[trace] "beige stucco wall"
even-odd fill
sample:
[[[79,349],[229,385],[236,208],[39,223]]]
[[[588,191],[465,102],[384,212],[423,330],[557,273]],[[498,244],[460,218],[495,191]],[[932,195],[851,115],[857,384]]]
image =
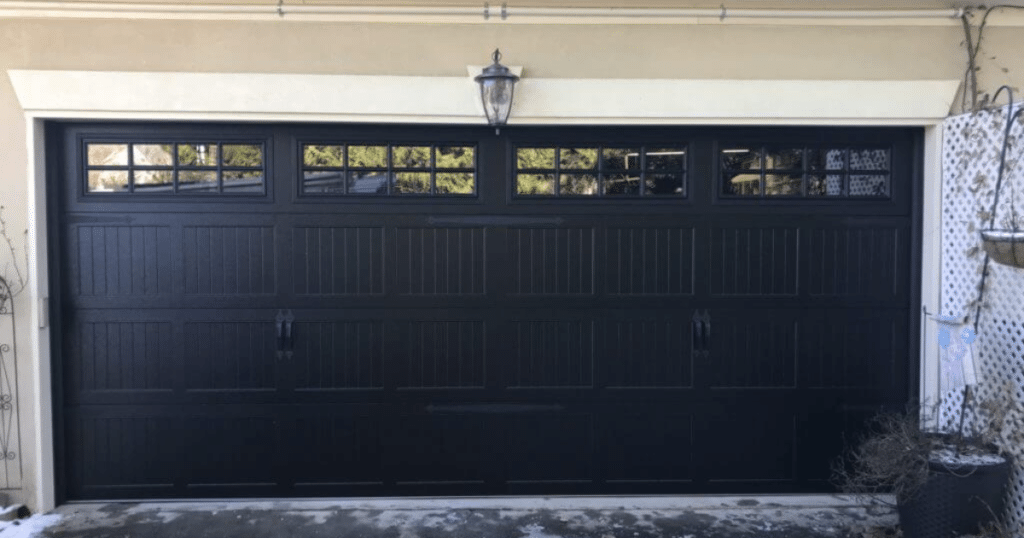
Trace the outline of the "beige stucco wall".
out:
[[[0,69],[33,69],[363,74],[464,76],[468,65],[485,64],[493,48],[500,47],[508,64],[524,66],[525,77],[610,78],[943,80],[962,77],[965,67],[962,29],[957,25],[912,26],[644,25],[379,24],[277,21],[267,22],[216,21],[0,19]],[[9,79],[4,75],[0,80],[0,194],[8,229],[18,248],[24,248],[22,231],[27,227],[27,166],[26,125]],[[31,389],[36,383],[28,362],[30,337],[37,324],[27,315],[31,299],[27,293],[19,296],[18,354],[24,480],[22,489],[9,493],[36,510],[35,479],[40,469],[32,448],[38,436],[30,408]],[[990,91],[1004,82],[1020,86],[1024,76],[1024,27],[993,26],[986,30],[979,89]]]

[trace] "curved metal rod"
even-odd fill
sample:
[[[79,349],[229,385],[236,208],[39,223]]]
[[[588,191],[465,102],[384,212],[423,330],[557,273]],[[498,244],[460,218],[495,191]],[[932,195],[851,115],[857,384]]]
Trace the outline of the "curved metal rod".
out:
[[[1003,85],[994,93],[993,102],[997,100],[1003,89],[1008,93],[1008,104],[1007,119],[1000,154],[1000,161],[994,195],[994,199],[988,229],[993,231],[996,219],[996,215],[1005,168],[1005,159],[1008,146],[1009,136],[1015,119],[1024,111],[1024,106],[1014,111],[1014,101],[1012,89],[1007,85]],[[976,335],[978,331],[980,317],[990,257],[986,251],[984,260],[978,292],[977,303],[973,326]],[[1014,232],[1017,228],[1015,209],[1011,206],[1011,213],[1013,217]]]
[[[1009,137],[1014,121],[1024,111],[1024,107],[1020,108],[1014,111],[1014,102],[1012,89],[1006,85],[1002,85],[996,92],[992,101],[996,101],[1003,90],[1007,91],[1009,103],[1008,102],[1007,120],[1000,155],[1000,161],[995,189],[993,205],[988,229],[993,231],[999,200],[1002,180],[1004,175],[1005,165],[1005,158],[1008,147]],[[1015,220],[1013,224],[1015,231],[1017,228]],[[1011,206],[1011,213],[1016,211]]]

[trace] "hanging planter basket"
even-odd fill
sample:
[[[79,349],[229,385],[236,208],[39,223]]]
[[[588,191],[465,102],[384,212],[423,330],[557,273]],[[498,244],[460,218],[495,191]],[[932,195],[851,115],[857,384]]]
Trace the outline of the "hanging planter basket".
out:
[[[1001,150],[997,181],[995,187],[994,198],[988,229],[981,231],[982,245],[987,255],[985,265],[990,260],[1002,264],[1024,269],[1024,231],[1017,229],[1017,217],[1012,199],[1010,206],[1013,230],[1000,230],[994,229],[1002,184],[1004,178],[1006,155],[1010,138],[1009,136],[1015,119],[1024,112],[1024,108],[1018,108],[1014,111],[1014,102],[1012,90],[1007,86],[1001,86],[994,96],[995,100],[1003,90],[1007,91],[1009,102],[1007,112],[1007,118]],[[983,270],[981,290],[984,288],[984,278],[987,271]]]
[[[1024,269],[1024,231],[1000,230],[983,230],[981,233],[983,250],[988,254],[989,258],[997,263]]]

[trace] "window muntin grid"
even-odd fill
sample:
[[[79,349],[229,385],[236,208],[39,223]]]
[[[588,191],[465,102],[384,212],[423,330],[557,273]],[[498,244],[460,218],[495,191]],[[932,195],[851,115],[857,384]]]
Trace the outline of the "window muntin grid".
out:
[[[428,196],[459,197],[474,196],[477,192],[476,145],[467,143],[436,144],[337,143],[308,143],[302,145],[302,194],[313,196]]]
[[[524,146],[515,148],[515,175],[513,192],[516,197],[554,197],[573,198],[636,197],[653,198],[676,197],[683,198],[687,196],[687,146],[683,144],[666,144],[654,146],[591,146],[585,145],[563,146]]]
[[[151,194],[162,195],[264,195],[266,191],[265,147],[263,142],[191,141],[151,141],[139,142],[106,141],[85,143],[84,163],[86,174],[85,191],[91,195]]]
[[[720,193],[723,198],[787,198],[810,199],[842,199],[857,198],[886,199],[891,197],[891,152],[889,148],[810,147],[778,147],[736,144],[723,146],[719,152],[720,174]]]

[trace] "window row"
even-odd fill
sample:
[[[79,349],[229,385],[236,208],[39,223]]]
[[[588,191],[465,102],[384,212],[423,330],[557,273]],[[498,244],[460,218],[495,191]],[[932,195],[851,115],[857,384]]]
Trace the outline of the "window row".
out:
[[[890,193],[890,150],[882,148],[859,149],[843,148],[776,148],[752,146],[728,146],[720,150],[721,180],[721,195],[728,197],[887,197]]]
[[[476,147],[469,145],[318,144],[304,144],[303,149],[303,169],[302,192],[309,195],[409,195],[465,196],[476,194]]]
[[[686,196],[686,145],[650,148],[644,147],[516,147],[515,195],[521,196],[591,197],[604,196]]]
[[[260,143],[191,143],[86,143],[86,163],[87,189],[89,193],[190,194],[212,193],[235,194],[265,194],[264,146]]]

